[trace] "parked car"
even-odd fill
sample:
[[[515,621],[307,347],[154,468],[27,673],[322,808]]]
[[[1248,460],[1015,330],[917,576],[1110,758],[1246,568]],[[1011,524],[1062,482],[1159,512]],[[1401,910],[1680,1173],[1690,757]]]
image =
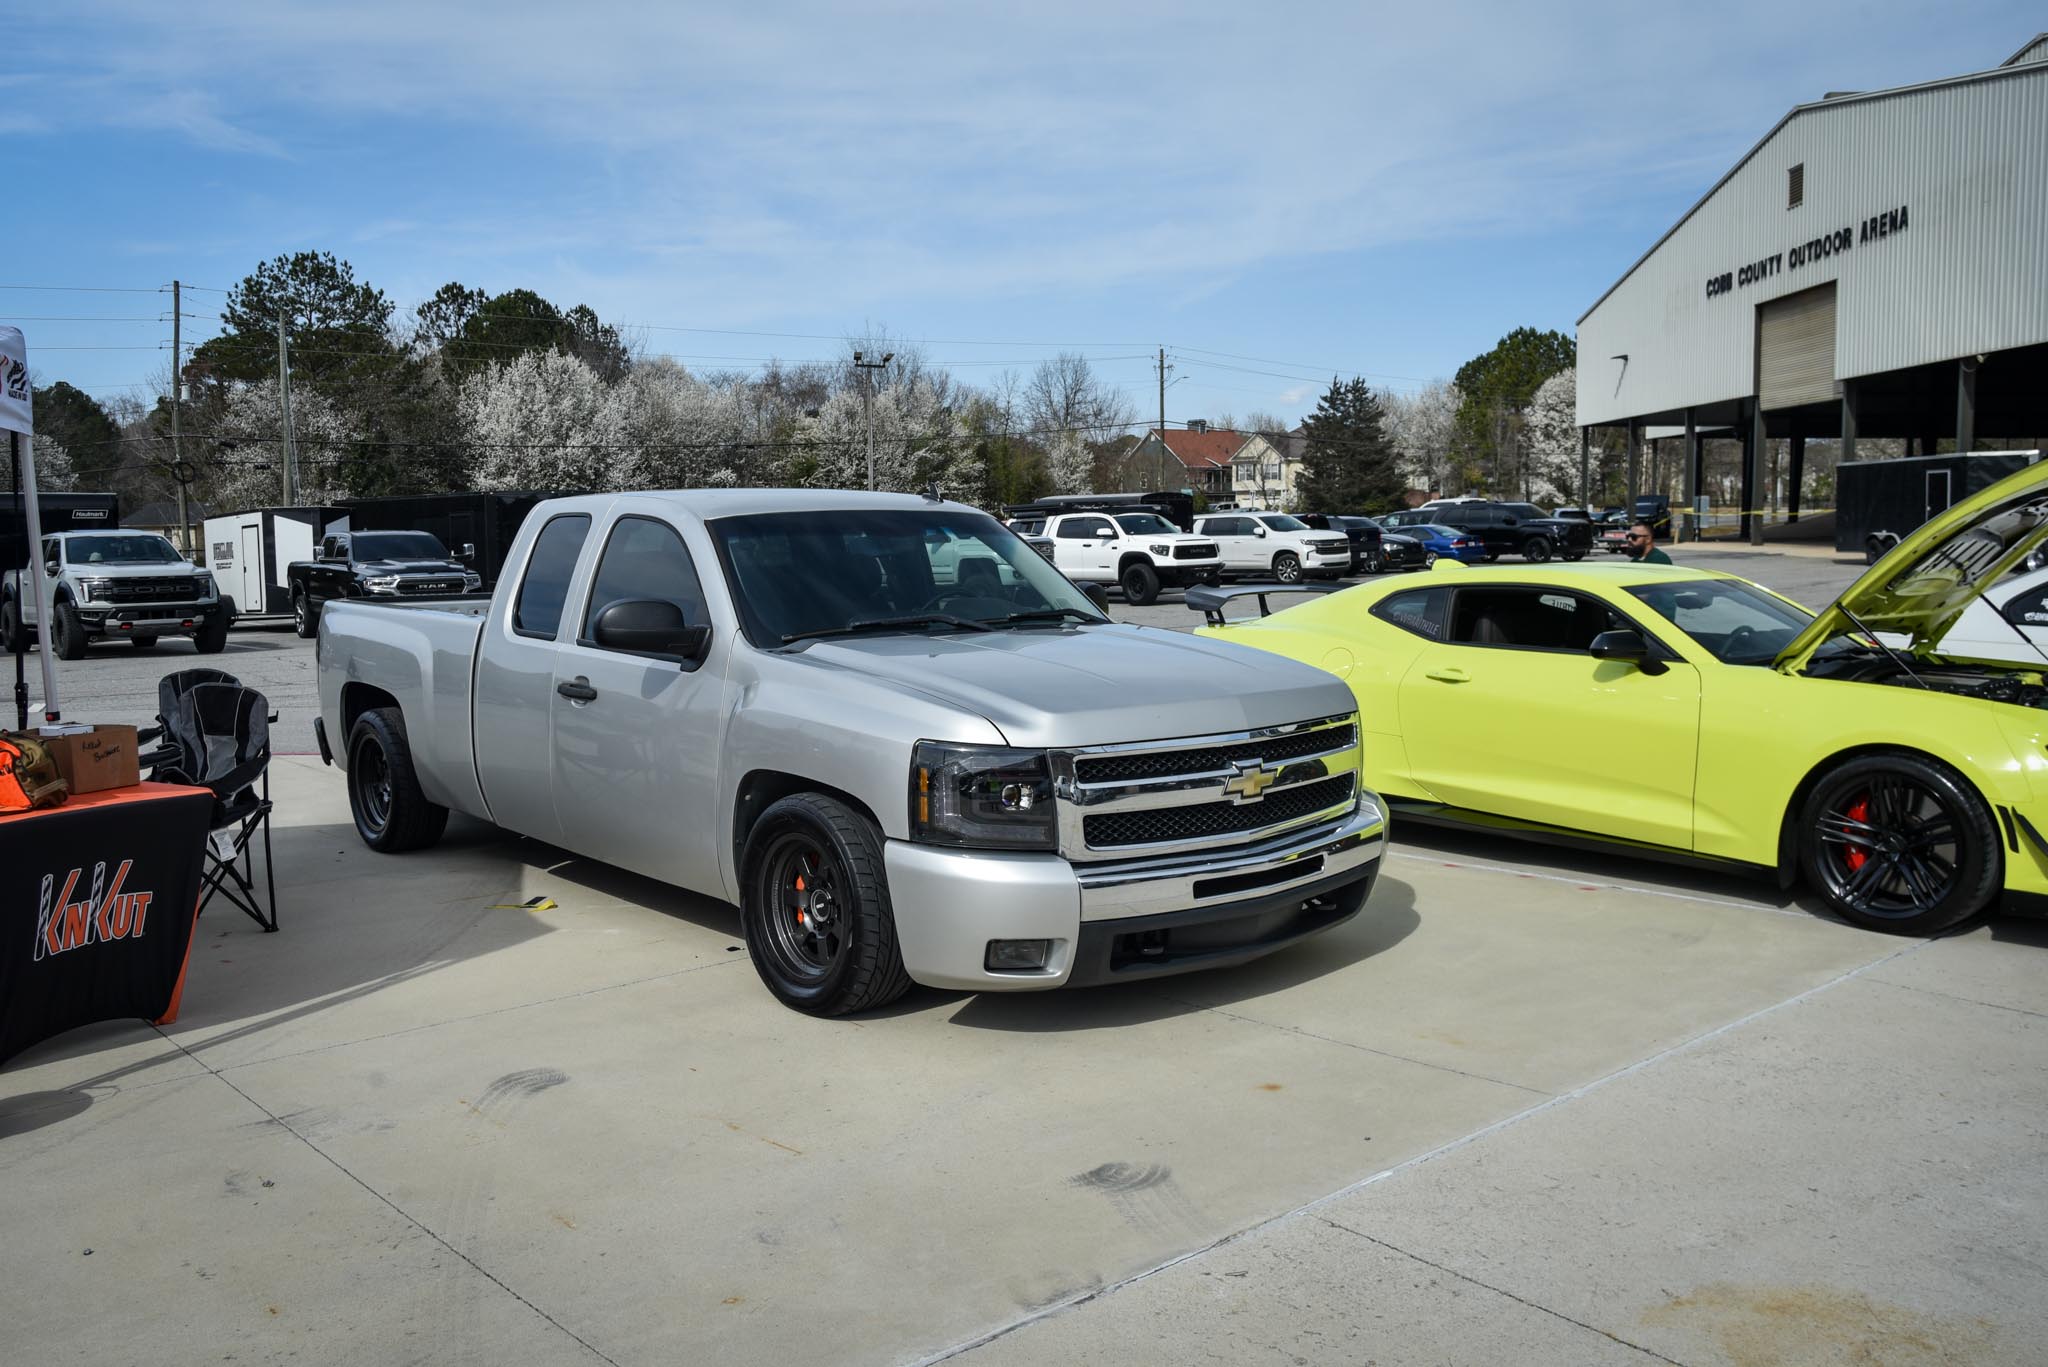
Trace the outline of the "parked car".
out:
[[[455,559],[432,534],[415,531],[333,533],[324,537],[315,560],[292,562],[286,569],[294,627],[300,637],[314,637],[321,612],[332,602],[353,598],[425,599],[460,597],[480,591],[482,576]]]
[[[370,848],[393,853],[435,843],[451,809],[737,906],[746,946],[764,985],[789,1007],[828,1016],[884,1005],[916,982],[949,989],[1011,991],[1137,980],[1250,960],[1345,922],[1366,904],[1386,830],[1375,798],[1358,787],[1359,729],[1349,690],[1321,670],[1173,632],[1109,623],[1080,590],[987,515],[962,505],[892,494],[736,489],[550,499],[522,525],[494,595],[487,603],[334,600],[323,614],[317,656],[319,752],[344,768],[355,827]],[[1001,562],[1015,583],[940,586],[929,553],[935,531]]]
[[[1375,574],[1381,570],[1383,533],[1378,524],[1368,517],[1307,513],[1294,516],[1310,529],[1344,533],[1349,540],[1351,558],[1349,572],[1353,574]]]
[[[1052,563],[1077,584],[1118,585],[1131,605],[1142,606],[1155,602],[1162,588],[1217,581],[1223,567],[1213,538],[1187,534],[1156,510],[1114,512],[1055,513],[1046,519],[1043,534],[1053,542]]]
[[[1602,526],[1596,544],[1604,552],[1610,554],[1627,554],[1632,548],[1627,538],[1632,524],[1626,520]]]
[[[1404,530],[1414,527],[1432,525],[1437,521],[1434,511],[1419,508],[1397,510],[1381,516],[1375,520],[1384,530]]]
[[[22,575],[41,572],[51,613],[51,645],[58,659],[82,659],[92,641],[125,639],[138,649],[151,649],[165,636],[190,636],[199,654],[223,651],[230,622],[211,572],[193,567],[165,536],[147,531],[63,531],[43,536],[38,565],[8,571],[0,585],[0,637],[11,652],[35,637],[38,623],[35,594]]]
[[[2012,664],[2037,669],[2048,668],[2048,568],[2038,567],[2038,554],[2017,572],[1992,585],[1966,607],[1941,638],[1934,653],[1947,658]]]
[[[1672,532],[1671,501],[1667,495],[1640,495],[1635,500],[1631,522],[1642,522],[1648,524],[1654,536],[1659,540],[1669,540]]]
[[[1424,568],[1430,563],[1429,553],[1420,539],[1407,533],[1384,532],[1382,536],[1380,568],[1386,571],[1401,571]]]
[[[1213,539],[1220,549],[1223,573],[1232,577],[1270,576],[1276,583],[1297,583],[1307,577],[1336,577],[1348,572],[1352,560],[1349,537],[1315,531],[1290,514],[1270,512],[1234,512],[1197,517],[1194,530]]]
[[[1484,543],[1455,528],[1430,524],[1404,526],[1398,535],[1411,539],[1420,549],[1420,566],[1426,568],[1435,565],[1439,559],[1450,559],[1465,563],[1481,562],[1487,558]]]
[[[1477,826],[1492,836],[1591,839],[1725,867],[1747,865],[1786,888],[1802,878],[1834,911],[1859,926],[1924,937],[1987,910],[2048,910],[2048,769],[2042,762],[2043,670],[1945,655],[1950,625],[2048,540],[2048,469],[2026,469],[1936,515],[1817,615],[1733,575],[1674,566],[1505,568],[1482,575],[1440,567],[1428,576],[1365,585],[1264,618],[1206,632],[1308,662],[1344,654],[1367,736],[1366,780],[1406,816]],[[1655,762],[1615,762],[1616,741]]]
[[[1470,500],[1438,510],[1437,524],[1454,528],[1483,543],[1487,561],[1512,553],[1539,564],[1555,556],[1572,562],[1583,558],[1593,544],[1590,524],[1547,516],[1534,504]]]

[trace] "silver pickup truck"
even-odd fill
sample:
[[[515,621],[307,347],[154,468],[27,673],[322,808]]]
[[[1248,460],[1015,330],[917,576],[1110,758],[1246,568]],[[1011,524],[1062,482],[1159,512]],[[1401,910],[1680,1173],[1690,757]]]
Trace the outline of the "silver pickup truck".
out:
[[[915,496],[782,490],[723,490],[562,498],[540,504],[523,524],[491,600],[413,604],[334,601],[322,615],[318,640],[321,756],[344,767],[355,825],[370,847],[395,852],[432,844],[451,810],[736,905],[752,961],[769,990],[793,1008],[826,1016],[877,1007],[918,983],[951,989],[1020,990],[1131,980],[1248,960],[1337,925],[1360,911],[1377,873],[1387,824],[1377,797],[1362,788],[1356,705],[1344,683],[1305,665],[1186,634],[1109,622],[1084,594],[993,518],[965,506]]]

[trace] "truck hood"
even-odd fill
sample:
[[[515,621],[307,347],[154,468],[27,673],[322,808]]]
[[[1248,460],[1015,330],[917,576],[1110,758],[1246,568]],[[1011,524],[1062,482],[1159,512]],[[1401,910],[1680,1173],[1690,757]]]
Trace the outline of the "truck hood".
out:
[[[1166,630],[1117,624],[1053,630],[1029,629],[927,636],[887,636],[818,641],[806,649],[822,662],[923,693],[984,716],[1014,745],[1056,747],[1120,743],[1222,733],[1349,713],[1357,706],[1346,684],[1320,670],[1261,651]]]
[[[1907,635],[1914,653],[1930,653],[1966,609],[2048,539],[2048,462],[2027,467],[1952,506],[1904,538],[1844,592],[1783,650],[1774,663],[1780,669],[1797,670],[1828,640],[1861,629]]]
[[[364,571],[379,574],[431,574],[440,575],[464,573],[465,567],[451,560],[434,560],[392,559],[357,562],[358,568]]]

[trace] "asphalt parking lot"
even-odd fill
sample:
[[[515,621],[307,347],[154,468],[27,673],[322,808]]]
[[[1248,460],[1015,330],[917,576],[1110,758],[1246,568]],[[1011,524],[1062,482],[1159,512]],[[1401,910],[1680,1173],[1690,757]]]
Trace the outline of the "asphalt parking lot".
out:
[[[387,859],[359,845],[334,771],[298,756],[276,761],[281,934],[216,908],[202,920],[178,1024],[90,1026],[35,1048],[0,1071],[0,1264],[12,1353],[33,1362],[866,1363],[2037,1363],[2048,1325],[2038,1286],[2048,1259],[2048,926],[2002,918],[1934,942],[1871,935],[1759,885],[1634,862],[1400,831],[1367,911],[1337,931],[1250,966],[1151,984],[1046,995],[978,996],[923,990],[872,1016],[824,1022],[782,1010],[755,981],[728,908],[459,819],[437,850]],[[77,662],[67,710],[83,719],[147,703],[171,647],[143,674],[129,658]],[[310,652],[288,635],[238,633],[224,667],[305,690],[280,706],[310,727]],[[1814,604],[1861,568],[1777,553],[1752,576]],[[1142,611],[1178,628],[1197,620],[1175,601]]]

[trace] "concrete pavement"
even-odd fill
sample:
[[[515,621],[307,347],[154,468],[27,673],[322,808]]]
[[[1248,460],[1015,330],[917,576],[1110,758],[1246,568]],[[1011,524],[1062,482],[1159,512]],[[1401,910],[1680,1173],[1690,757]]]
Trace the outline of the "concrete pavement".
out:
[[[755,981],[726,908],[463,821],[436,851],[385,859],[356,842],[337,775],[304,758],[276,763],[283,932],[270,936],[220,908],[202,918],[181,1022],[94,1026],[40,1046],[0,1071],[0,1206],[10,1355],[25,1361],[838,1362],[1508,1362],[2034,1362],[2048,1319],[2039,1297],[2048,1048],[2042,929],[2008,921],[1930,945],[1854,931],[1755,886],[1640,865],[1398,835],[1368,911],[1338,932],[1246,968],[1139,987],[999,998],[921,991],[877,1016],[824,1023],[782,1010]]]

